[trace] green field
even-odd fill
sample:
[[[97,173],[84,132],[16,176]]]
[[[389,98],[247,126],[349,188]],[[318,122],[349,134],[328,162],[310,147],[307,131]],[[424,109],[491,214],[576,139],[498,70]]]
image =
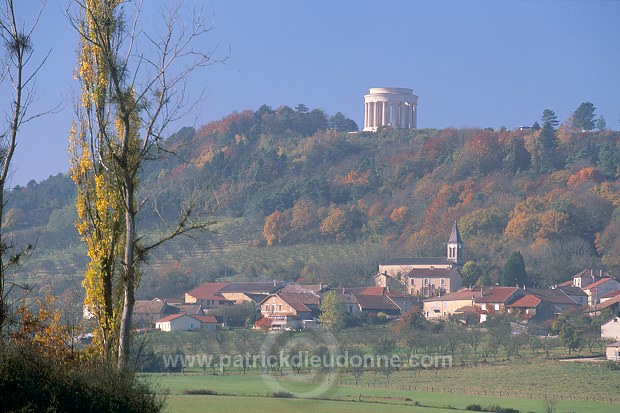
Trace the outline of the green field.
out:
[[[357,386],[351,384],[351,377],[345,374],[331,378],[329,389],[317,400],[270,397],[274,392],[281,389],[268,384],[256,373],[245,375],[234,373],[229,375],[171,374],[154,374],[146,376],[162,394],[167,393],[167,412],[198,412],[231,409],[235,411],[308,412],[441,412],[460,410],[471,404],[480,404],[483,408],[493,404],[517,409],[523,412],[545,412],[545,396],[556,401],[554,412],[617,413],[620,409],[618,390],[620,386],[620,372],[585,363],[576,363],[551,361],[538,363],[516,363],[470,368],[453,368],[437,372],[419,372],[415,374],[409,371],[393,373],[388,383],[371,373],[366,373]],[[302,396],[316,388],[317,384],[299,381],[293,374],[277,378],[278,384],[287,391]],[[188,390],[206,390],[217,394],[211,395],[194,395],[182,394]],[[614,404],[604,400],[610,394],[614,399]]]

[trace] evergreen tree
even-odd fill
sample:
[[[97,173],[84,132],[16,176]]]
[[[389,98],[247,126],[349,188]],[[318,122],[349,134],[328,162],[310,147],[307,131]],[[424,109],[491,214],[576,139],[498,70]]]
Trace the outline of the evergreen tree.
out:
[[[532,130],[536,131],[540,130],[540,125],[536,120],[532,126]]]
[[[500,276],[500,285],[505,286],[525,286],[528,278],[523,257],[519,251],[514,251],[510,256],[508,260],[502,268]]]
[[[553,131],[559,125],[559,121],[557,120],[557,116],[554,111],[553,111],[549,109],[545,109],[543,112],[541,119],[543,124],[543,128],[546,125],[550,126]]]
[[[591,102],[583,102],[577,109],[573,114],[573,125],[576,129],[585,131],[589,131],[593,129],[595,125],[594,118],[595,115],[594,112],[596,108],[594,106]]]
[[[600,130],[598,131],[602,131],[606,130],[606,122],[604,117],[602,116],[604,115],[600,115],[596,121],[596,129]]]
[[[615,179],[617,172],[618,162],[620,161],[620,157],[608,142],[604,142],[600,147],[598,154],[598,158],[597,167],[602,174],[606,177],[610,179]]]
[[[344,116],[341,112],[337,112],[337,113],[329,118],[328,124],[329,128],[333,129],[340,132],[352,132],[358,130],[358,125],[351,119]]]

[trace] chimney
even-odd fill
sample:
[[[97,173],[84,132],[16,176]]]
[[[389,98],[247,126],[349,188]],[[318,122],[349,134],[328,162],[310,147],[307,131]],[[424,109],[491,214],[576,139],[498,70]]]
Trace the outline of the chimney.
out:
[[[275,288],[276,284],[276,280],[273,280],[273,285]]]
[[[603,275],[603,271],[601,268],[599,271],[599,275],[602,279]]]
[[[320,290],[322,290],[324,287],[323,283],[321,282],[319,286],[320,286]]]

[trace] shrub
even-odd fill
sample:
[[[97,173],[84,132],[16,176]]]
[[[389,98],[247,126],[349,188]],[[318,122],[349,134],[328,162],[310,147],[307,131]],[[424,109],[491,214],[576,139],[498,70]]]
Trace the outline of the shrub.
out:
[[[80,411],[103,412],[162,412],[164,404],[162,398],[154,394],[148,385],[139,381],[132,372],[118,372],[110,365],[88,363],[83,360],[65,358],[57,359],[46,356],[25,345],[0,343],[0,411],[23,411],[76,412]]]
[[[281,398],[295,398],[295,395],[289,392],[283,391],[280,391],[272,393],[272,397]]]
[[[471,411],[482,411],[482,409],[481,405],[475,404],[471,404],[466,407],[466,410]]]
[[[219,394],[215,391],[208,389],[191,389],[189,390],[184,390],[183,389],[182,394],[191,395],[217,395]]]

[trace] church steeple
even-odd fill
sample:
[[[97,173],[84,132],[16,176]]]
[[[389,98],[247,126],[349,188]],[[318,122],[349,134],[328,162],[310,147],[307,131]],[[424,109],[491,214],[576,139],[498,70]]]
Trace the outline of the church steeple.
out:
[[[455,220],[452,230],[450,238],[447,244],[447,259],[457,265],[463,265],[463,250],[462,252],[463,245],[457,223]]]

